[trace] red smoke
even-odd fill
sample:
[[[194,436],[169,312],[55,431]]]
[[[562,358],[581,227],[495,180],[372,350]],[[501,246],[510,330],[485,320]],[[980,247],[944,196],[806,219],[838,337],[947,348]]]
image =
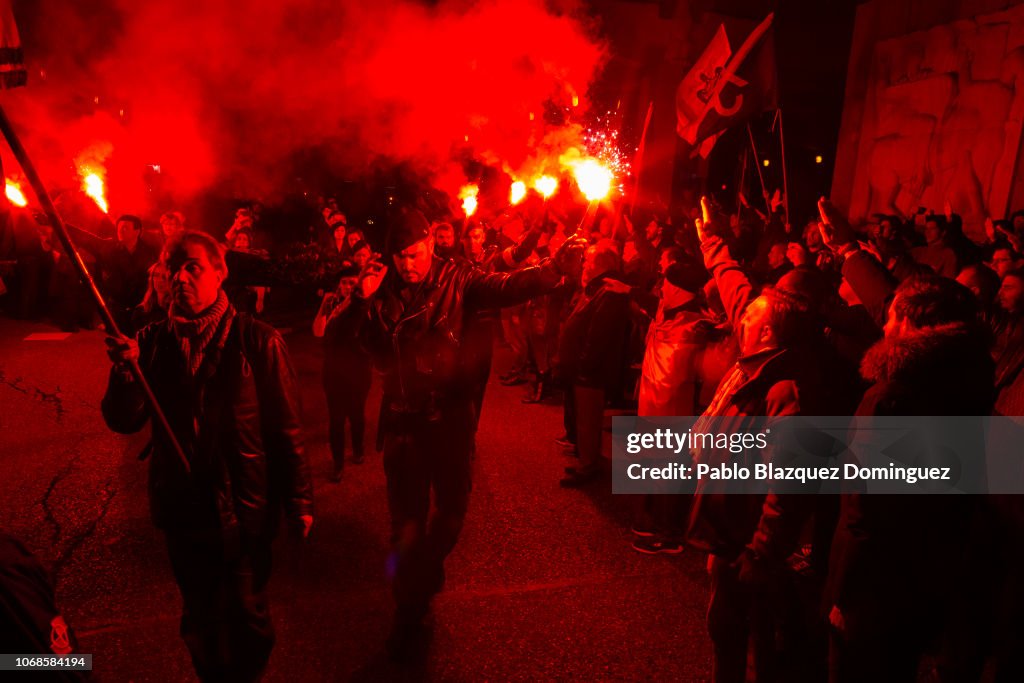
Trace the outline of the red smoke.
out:
[[[545,103],[563,106],[582,117],[586,92],[605,60],[605,50],[573,1],[553,11],[541,0],[448,1],[429,6],[409,0],[360,0],[338,4],[312,0],[227,0],[211,3],[117,0],[84,9],[54,0],[34,9],[23,35],[31,82],[16,95],[12,108],[34,154],[45,156],[49,173],[65,173],[82,151],[110,144],[108,185],[113,212],[136,211],[148,205],[143,175],[146,164],[160,165],[161,178],[176,197],[187,198],[215,184],[238,194],[273,199],[276,193],[295,189],[292,158],[304,149],[326,149],[339,172],[355,173],[379,159],[410,163],[453,196],[465,181],[457,161],[470,156],[527,178],[541,171],[542,159],[555,159],[580,136],[576,126],[554,128],[545,122]],[[45,64],[48,74],[43,82],[37,72]]]

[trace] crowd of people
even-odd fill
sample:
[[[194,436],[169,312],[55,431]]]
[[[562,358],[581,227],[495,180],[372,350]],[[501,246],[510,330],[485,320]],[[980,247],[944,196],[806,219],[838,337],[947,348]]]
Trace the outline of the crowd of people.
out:
[[[604,480],[605,419],[610,410],[647,416],[702,415],[740,422],[744,417],[798,415],[1016,415],[1024,405],[1024,212],[968,230],[951,208],[905,216],[880,215],[857,227],[825,199],[803,230],[789,224],[782,201],[757,212],[744,200],[731,215],[706,199],[673,218],[655,207],[629,213],[624,206],[586,214],[579,224],[536,200],[482,221],[403,210],[390,219],[384,244],[371,244],[333,203],[323,207],[320,247],[337,265],[311,325],[324,342],[323,390],[328,408],[332,482],[342,481],[348,444],[355,464],[366,458],[367,402],[376,367],[382,394],[375,448],[383,452],[392,529],[392,584],[396,609],[388,650],[401,658],[422,643],[431,599],[445,584],[444,560],[456,545],[466,515],[476,437],[497,343],[507,344],[512,362],[498,378],[504,385],[524,385],[524,404],[562,402],[565,431],[555,439],[570,461],[560,486],[579,489]],[[786,496],[723,496],[699,486],[694,496],[646,496],[637,501],[633,549],[649,555],[679,554],[687,544],[708,553],[711,593],[707,616],[717,682],[764,681],[914,681],[925,660],[941,681],[978,681],[987,662],[999,681],[1024,680],[1016,649],[1024,640],[1016,614],[1024,606],[1019,572],[1024,510],[1016,497]],[[130,367],[137,362],[166,414],[171,434],[155,429],[150,456],[150,498],[185,603],[181,629],[201,678],[213,680],[235,670],[258,676],[274,645],[265,592],[278,509],[301,535],[313,525],[312,484],[300,427],[296,381],[281,335],[261,321],[265,288],[228,280],[228,250],[254,252],[253,210],[245,207],[222,239],[187,227],[178,212],[162,216],[163,241],[150,238],[133,215],[118,218],[116,241],[79,234],[127,335],[110,341],[114,367],[103,405],[104,418],[116,432],[138,432],[152,413]],[[18,250],[18,302],[32,311],[43,297],[44,273],[60,273],[61,254],[37,225],[33,242],[22,219],[11,219]],[[698,457],[727,461],[731,454],[711,451]]]
[[[677,229],[655,211],[636,221],[612,211],[583,226],[586,245],[582,263],[551,288],[519,302],[476,303],[461,312],[461,366],[457,370],[418,324],[410,334],[434,355],[413,361],[409,383],[425,382],[431,398],[468,393],[474,413],[413,447],[443,469],[418,480],[434,486],[439,515],[426,532],[425,490],[413,494],[406,481],[391,490],[392,512],[414,500],[420,512],[396,515],[395,537],[403,548],[435,536],[424,551],[433,563],[406,622],[416,622],[428,595],[444,581],[439,564],[454,544],[468,492],[468,463],[458,467],[439,453],[471,452],[473,443],[451,446],[439,434],[472,433],[481,412],[495,338],[510,346],[513,366],[499,378],[504,385],[528,384],[523,403],[563,399],[566,432],[555,440],[578,462],[565,470],[564,487],[579,487],[601,479],[604,418],[609,407],[645,415],[959,415],[1016,414],[1021,397],[1021,244],[1024,215],[986,224],[973,242],[954,213],[881,216],[857,230],[825,200],[818,218],[799,231],[786,224],[781,201],[762,214],[747,207],[728,217],[706,204]],[[699,489],[696,496],[647,496],[638,505],[634,549],[647,554],[677,554],[688,543],[709,552],[712,591],[707,624],[715,647],[715,680],[745,680],[750,645],[760,680],[863,680],[913,680],[923,653],[930,652],[946,680],[971,680],[987,655],[995,655],[1010,681],[1017,671],[1008,654],[1021,632],[1007,623],[1007,605],[1020,605],[1019,587],[1012,574],[1022,522],[1019,505],[1008,499],[926,502],[858,496],[794,505],[783,496],[726,498]],[[421,227],[414,237],[432,245],[436,261],[491,274],[525,272],[553,255],[574,231],[557,218],[526,209],[484,225],[465,221],[459,236],[450,219]],[[321,309],[317,325],[335,326],[334,341],[348,351],[327,353],[354,369],[367,367],[357,354],[390,348],[388,336],[425,310],[403,287],[376,310],[377,341],[361,340],[350,306],[358,300],[365,264],[354,264]],[[331,426],[351,420],[355,458],[362,459],[362,408],[332,408]],[[414,467],[397,456],[385,460],[390,482],[402,481]],[[995,582],[982,582],[970,558],[991,558]],[[402,405],[395,424],[435,409]],[[362,403],[369,381],[348,371]],[[388,394],[406,397],[401,367]],[[788,596],[789,606],[759,599],[759,593]],[[419,276],[434,284],[439,266],[425,266]],[[337,473],[345,447],[332,436]],[[388,351],[378,367],[389,368],[402,354]],[[462,487],[445,479],[458,471]],[[406,424],[398,433],[418,433]],[[416,368],[432,368],[427,379]]]

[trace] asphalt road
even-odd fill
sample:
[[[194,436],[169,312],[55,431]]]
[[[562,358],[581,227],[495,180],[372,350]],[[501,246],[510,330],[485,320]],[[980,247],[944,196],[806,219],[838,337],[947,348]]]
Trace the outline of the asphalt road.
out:
[[[446,590],[436,600],[434,638],[427,662],[412,668],[387,663],[381,647],[390,626],[391,604],[384,573],[388,523],[381,456],[373,453],[363,465],[349,465],[341,484],[330,484],[325,411],[319,380],[320,350],[316,339],[299,331],[286,334],[302,384],[308,447],[316,483],[317,520],[310,542],[301,545],[282,537],[276,545],[271,600],[278,638],[265,681],[409,680],[708,680],[711,650],[702,622],[708,587],[701,556],[691,550],[674,557],[640,555],[630,548],[630,500],[612,496],[607,481],[584,491],[564,491],[556,483],[567,463],[551,440],[560,433],[561,409],[555,405],[521,405],[522,389],[490,384],[480,431],[473,497],[462,539],[448,563]],[[92,652],[98,681],[194,681],[187,652],[177,633],[179,602],[160,536],[149,521],[145,490],[145,465],[135,458],[146,438],[117,436],[105,429],[98,407],[109,369],[100,332],[83,332],[52,340],[25,340],[32,333],[58,333],[54,327],[0,319],[0,527],[24,541],[55,573],[58,598],[66,619],[78,633],[83,652]],[[375,415],[375,390],[367,414]],[[505,368],[499,351],[495,372]]]

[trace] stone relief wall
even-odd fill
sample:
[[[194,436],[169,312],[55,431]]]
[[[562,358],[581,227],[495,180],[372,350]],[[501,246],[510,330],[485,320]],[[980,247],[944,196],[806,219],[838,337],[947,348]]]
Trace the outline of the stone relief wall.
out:
[[[853,217],[863,218],[877,212],[911,215],[920,206],[941,210],[947,200],[971,233],[979,232],[986,216],[1001,218],[1007,211],[1024,121],[1024,4],[1010,9],[877,42],[874,46],[857,143],[857,157],[849,208]]]

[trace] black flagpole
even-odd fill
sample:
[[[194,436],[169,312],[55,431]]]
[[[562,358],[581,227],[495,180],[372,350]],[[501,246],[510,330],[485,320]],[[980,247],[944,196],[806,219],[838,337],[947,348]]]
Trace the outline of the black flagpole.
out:
[[[72,242],[66,227],[59,215],[28,154],[22,145],[1,105],[0,107],[0,129],[33,190],[49,222],[82,281],[86,286],[99,310],[100,315],[108,331],[112,336],[121,337],[122,335],[109,309],[79,253]],[[128,363],[132,375],[142,388],[154,420],[168,437],[175,452],[186,472],[190,472],[190,465],[180,444],[172,431],[165,415],[145,378],[137,361],[133,360]]]

